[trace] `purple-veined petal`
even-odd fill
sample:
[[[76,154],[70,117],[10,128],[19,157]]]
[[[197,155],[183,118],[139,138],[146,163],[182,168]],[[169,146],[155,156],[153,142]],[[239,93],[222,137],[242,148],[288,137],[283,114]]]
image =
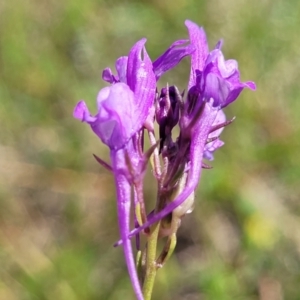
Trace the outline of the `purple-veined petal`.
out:
[[[126,56],[122,56],[124,57],[121,57],[116,60],[115,67],[117,71],[119,79],[120,82],[127,83],[127,69],[128,57]]]
[[[98,112],[97,117],[97,121],[91,124],[93,130],[101,139],[103,143],[107,144],[112,149],[117,149],[123,146],[129,139],[135,133],[133,129],[135,125],[134,115],[135,111],[134,98],[134,94],[125,83],[117,83],[109,87],[103,88],[99,93],[97,97]]]
[[[216,74],[212,73],[208,73],[204,78],[203,87],[204,87],[202,95],[206,99],[214,98],[214,105],[224,107],[228,97],[230,93],[230,86],[229,82],[225,80]]]
[[[116,69],[120,78],[116,78],[108,67],[103,72],[103,78],[114,85],[110,87],[106,87],[99,92],[97,100],[98,108],[98,114],[94,117],[91,116],[84,102],[80,102],[76,107],[74,111],[74,117],[75,117],[90,124],[94,132],[99,136],[103,143],[107,144],[112,149],[118,149],[124,146],[129,139],[139,130],[141,129],[147,118],[153,104],[155,96],[156,82],[151,61],[144,46],[146,39],[142,39],[133,46],[128,57],[120,57],[116,62]]]
[[[146,53],[144,46],[145,46],[146,40],[147,39],[143,38],[134,45],[131,49],[128,56],[127,71],[127,83],[133,92],[135,92],[138,87],[140,81],[145,79],[147,76],[147,72],[148,68],[150,69],[149,65],[149,61],[150,59]],[[147,60],[144,64],[143,59],[144,58]],[[143,65],[148,64],[145,71],[145,66]],[[151,70],[152,68],[152,62],[151,64]],[[146,54],[145,57],[142,56]]]
[[[252,82],[245,82],[247,83],[240,82],[240,74],[238,68],[238,63],[234,60],[229,60],[225,61],[224,57],[221,51],[216,49],[211,52],[207,58],[204,69],[198,81],[204,97],[207,99],[212,98],[214,99],[214,105],[217,106],[225,107],[236,99],[244,88],[247,87],[255,90],[255,84]]]
[[[135,115],[135,121],[136,123],[135,130],[139,130],[147,118],[150,110],[154,102],[156,87],[156,82],[155,75],[153,71],[152,63],[144,46],[146,42],[146,39],[142,39],[134,45],[130,51],[128,58],[127,71],[127,83],[128,85],[134,93],[135,97],[136,111],[139,113]]]
[[[200,70],[201,71],[203,70],[205,61],[209,53],[209,50],[205,32],[204,29],[193,22],[189,20],[185,20],[185,24],[188,30],[189,34],[190,43],[194,46],[195,46],[195,51],[192,53],[191,58],[191,69],[189,82],[188,87],[189,90],[196,82],[196,70]]]
[[[112,149],[117,149],[122,148],[135,133],[135,129],[137,125],[134,117],[136,114],[134,95],[131,89],[125,83],[117,83],[109,87],[103,88],[99,93],[97,97],[97,102],[98,112],[95,116],[91,116],[89,111],[84,101],[80,101],[75,108],[73,113],[74,117],[89,124],[94,132],[99,136],[102,141]]]
[[[156,80],[158,80],[164,73],[173,68],[182,60],[185,56],[190,55],[195,51],[195,46],[190,44],[187,45],[188,41],[189,40],[179,40],[175,42],[166,50],[168,51],[165,52],[153,62],[153,69],[156,76]]]
[[[221,40],[218,42],[214,50],[209,53],[209,50],[204,30],[196,24],[188,20],[184,23],[188,29],[191,44],[195,46],[196,50],[191,54],[191,70],[188,88],[190,88],[195,85],[199,85],[203,97],[207,99],[213,98],[215,106],[225,107],[236,99],[245,87],[255,90],[255,82],[240,82],[240,75],[237,62],[234,60],[229,60],[225,61],[224,57],[220,49],[221,49],[223,41]]]

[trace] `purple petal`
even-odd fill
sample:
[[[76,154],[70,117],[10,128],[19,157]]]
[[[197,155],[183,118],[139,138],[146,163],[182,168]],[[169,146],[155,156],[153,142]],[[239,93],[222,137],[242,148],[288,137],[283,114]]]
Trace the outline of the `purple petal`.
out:
[[[156,82],[155,75],[153,71],[152,63],[144,46],[147,39],[142,39],[135,44],[130,51],[128,58],[127,73],[127,82],[129,86],[134,93],[135,97],[136,111],[138,111],[138,115],[135,114],[136,130],[140,129],[145,121],[154,102],[156,87]]]
[[[126,56],[125,56],[118,58],[116,61],[115,66],[118,76],[113,75],[113,74],[110,68],[105,68],[102,73],[102,79],[107,82],[111,84],[113,84],[119,82],[127,83],[127,76],[126,78],[127,70],[127,65],[128,57]]]
[[[120,82],[127,83],[127,66],[128,58],[127,56],[123,56],[123,57],[118,58],[116,62],[115,67],[117,71],[119,79]]]
[[[224,145],[224,142],[218,139],[217,139],[205,145],[203,157],[208,160],[211,161],[214,159],[213,152]],[[216,126],[225,122],[226,121],[226,117],[223,111],[220,109],[218,112],[216,117],[212,125],[212,127]],[[219,137],[222,132],[224,128],[225,127],[218,128],[220,129],[215,130],[208,135],[208,139]]]
[[[131,136],[135,133],[133,129],[135,125],[134,115],[135,111],[134,100],[134,94],[125,83],[117,83],[109,87],[103,88],[99,93],[97,97],[98,112],[97,116],[97,121],[90,125],[95,133],[101,138],[102,142],[108,145],[112,149],[118,149],[124,146]]]
[[[244,83],[245,87],[251,88],[250,89],[255,91],[256,90],[256,86],[255,82],[249,81],[248,81]]]
[[[146,40],[147,39],[143,38],[134,45],[131,49],[129,53],[127,67],[127,83],[133,92],[137,89],[138,89],[139,82],[143,79],[144,81],[147,76],[146,71],[147,70],[144,71],[143,65],[144,65],[143,61],[142,54]],[[146,56],[146,63],[148,63],[148,59]],[[151,64],[151,70],[152,68],[152,62]]]
[[[237,61],[232,59],[225,61],[224,56],[221,50],[216,49],[211,52],[207,59],[206,64],[207,65],[211,64],[212,70],[212,71],[219,72],[222,78],[228,78],[240,72],[238,70],[238,65]]]
[[[89,123],[89,124],[94,122],[96,119],[96,118],[91,116],[86,104],[82,99],[76,106],[74,109],[73,114],[73,116],[77,119],[78,119],[83,122]]]
[[[244,83],[240,81],[240,74],[238,68],[238,63],[234,60],[229,60],[225,61],[224,57],[221,51],[217,49],[214,49],[207,58],[203,72],[199,80],[200,84],[200,88],[203,92],[203,96],[207,99],[213,98],[215,106],[225,107],[236,99],[244,88],[248,87],[255,90],[255,84],[252,82],[248,82]]]
[[[153,66],[154,72],[156,76],[156,80],[158,80],[164,73],[173,68],[181,61],[181,59],[188,55],[191,55],[195,50],[195,46],[190,44],[186,45],[183,44],[187,44],[188,40],[179,40],[175,42],[167,49],[167,51],[154,61]]]
[[[98,112],[95,117],[91,116],[89,111],[84,101],[80,101],[75,108],[73,113],[74,117],[89,124],[94,132],[99,136],[102,141],[112,149],[118,149],[124,146],[128,140],[132,137],[135,132],[136,124],[136,120],[134,117],[135,113],[134,94],[126,84],[122,83],[117,83],[109,87],[103,88],[99,93],[97,98]]]
[[[212,127],[216,126],[217,125],[225,122],[226,120],[226,116],[224,112],[220,109],[218,112],[216,117],[212,125]],[[208,138],[216,137],[220,135],[224,128],[225,127],[222,127],[212,132],[208,135]]]
[[[223,45],[223,39],[220,39],[217,43],[214,49],[219,49],[220,51]]]
[[[224,142],[218,139],[214,141],[207,144],[206,145],[204,151],[203,157],[208,160],[211,161],[214,159],[213,151],[214,153],[216,150],[224,145]]]
[[[204,67],[205,61],[209,53],[209,50],[205,32],[204,29],[193,22],[189,20],[185,20],[185,24],[188,30],[189,34],[190,43],[194,46],[195,46],[195,51],[192,53],[191,58],[191,68],[190,77],[189,81],[188,88],[191,88],[196,82],[196,70],[198,70],[202,71]]]
[[[113,74],[110,68],[105,68],[102,72],[102,79],[107,82],[111,84],[113,84],[117,82],[118,81]]]
[[[213,73],[208,73],[205,78],[203,96],[207,99],[213,98],[214,100],[214,106],[218,106],[225,107],[221,104],[225,103],[230,93],[230,85],[228,82],[217,75]]]

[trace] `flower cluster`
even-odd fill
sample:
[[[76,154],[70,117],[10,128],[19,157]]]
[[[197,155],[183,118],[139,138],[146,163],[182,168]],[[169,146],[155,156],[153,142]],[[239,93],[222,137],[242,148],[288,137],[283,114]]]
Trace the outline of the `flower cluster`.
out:
[[[237,62],[233,60],[225,60],[221,50],[222,42],[218,42],[213,51],[209,50],[204,30],[188,19],[185,23],[189,34],[189,40],[177,40],[158,58],[152,62],[145,48],[146,39],[142,39],[133,46],[128,55],[117,59],[115,66],[117,75],[107,68],[103,71],[102,78],[111,85],[100,90],[97,99],[97,115],[91,115],[84,101],[80,101],[74,109],[74,117],[89,124],[100,140],[110,148],[110,165],[96,156],[97,161],[114,174],[117,196],[118,219],[121,239],[117,244],[123,246],[125,259],[130,277],[137,299],[150,299],[152,287],[151,268],[157,269],[162,266],[171,254],[176,242],[176,233],[183,216],[193,211],[195,190],[198,185],[202,168],[210,168],[203,160],[212,160],[214,152],[224,144],[219,138],[224,127],[233,121],[227,120],[222,109],[237,99],[243,88],[255,89],[255,84],[251,82],[241,82]],[[167,86],[157,92],[157,82],[164,73],[173,68],[187,55],[192,59],[187,94],[181,93],[176,86]],[[156,205],[151,213],[146,211],[143,190],[144,175],[149,162],[151,162],[154,176],[157,182],[157,194]],[[161,254],[156,258],[156,253],[150,245],[162,237],[167,237],[167,242]],[[130,238],[135,236],[137,250],[142,258],[135,262]],[[141,248],[139,237],[140,232],[146,234],[148,246]],[[134,207],[134,230],[130,228],[130,212],[132,202]],[[151,144],[150,149],[144,150],[145,133],[147,133]],[[175,127],[179,127],[179,136],[173,137]],[[159,125],[159,134],[155,133],[154,122]],[[136,264],[141,274],[138,279]]]

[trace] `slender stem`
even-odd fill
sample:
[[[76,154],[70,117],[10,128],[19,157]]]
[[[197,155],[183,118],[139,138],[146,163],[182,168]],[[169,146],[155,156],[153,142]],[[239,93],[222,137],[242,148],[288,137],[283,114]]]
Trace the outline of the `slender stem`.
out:
[[[156,255],[157,245],[158,235],[160,227],[160,220],[159,222],[155,224],[152,228],[153,228],[153,230],[149,236],[146,251],[146,268],[145,277],[143,285],[143,291],[144,299],[146,300],[150,300],[152,295],[153,288],[156,275],[157,268],[156,259]]]
[[[158,237],[160,226],[160,221],[152,226],[150,235],[148,236],[146,250],[145,248],[146,254],[146,260],[143,277],[143,293],[145,300],[151,300],[156,274],[157,268],[156,259],[157,245]],[[153,167],[155,176],[158,180],[158,190],[160,190],[160,186],[161,174],[162,174],[161,169],[158,149],[156,148],[153,153]],[[149,138],[150,142],[153,147],[157,142],[155,138],[154,132],[148,130]],[[157,212],[158,204],[157,206],[158,201],[157,201],[155,210],[155,214]]]

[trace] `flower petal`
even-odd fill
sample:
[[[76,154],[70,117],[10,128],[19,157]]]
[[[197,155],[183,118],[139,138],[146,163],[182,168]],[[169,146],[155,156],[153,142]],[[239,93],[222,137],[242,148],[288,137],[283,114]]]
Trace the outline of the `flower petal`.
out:
[[[209,53],[209,50],[205,32],[203,28],[198,26],[197,24],[189,20],[185,20],[185,24],[188,30],[189,34],[190,43],[195,47],[195,51],[192,53],[191,58],[191,67],[190,78],[188,86],[188,88],[191,88],[196,82],[196,70],[198,70],[202,71],[204,67],[205,61]]]
[[[206,159],[210,161],[212,161],[214,158],[213,152],[217,151],[216,150],[224,145],[224,142],[218,139],[216,139],[216,140],[205,145],[203,156]]]
[[[123,56],[123,57],[118,58],[116,62],[115,67],[117,71],[119,79],[120,82],[127,83],[127,68],[128,58],[127,56]]]
[[[188,55],[191,55],[195,50],[195,46],[190,44],[186,45],[183,44],[187,44],[188,40],[179,40],[175,42],[162,54],[162,55],[153,62],[153,66],[154,72],[156,76],[156,80],[158,80],[164,73],[173,68],[181,61],[181,59]]]
[[[102,79],[107,82],[112,84],[117,82],[118,81],[116,77],[113,74],[110,68],[105,68],[102,72]]]
[[[226,62],[222,53],[219,49],[214,49],[209,55],[206,60],[204,69],[199,80],[200,84],[200,88],[203,92],[203,96],[207,99],[212,98],[214,99],[214,106],[220,106],[223,108],[225,107],[236,99],[244,88],[247,87],[251,89],[255,89],[255,84],[252,82],[248,82],[244,83],[240,81],[240,73],[238,69],[238,65],[237,61],[233,60],[227,60]]]
[[[80,100],[74,109],[73,114],[73,116],[77,119],[78,119],[83,122],[92,123],[96,120],[96,118],[91,116],[86,104],[83,100],[81,102]]]
[[[105,88],[100,91],[97,97],[98,110],[97,119],[91,126],[95,133],[101,138],[102,142],[108,145],[112,149],[118,149],[124,146],[129,139],[135,133],[133,129],[135,125],[134,115],[135,111],[134,100],[134,94],[125,83],[117,83],[113,85]]]
[[[154,102],[156,87],[156,82],[155,75],[153,71],[152,63],[144,46],[146,42],[146,39],[142,39],[134,45],[130,51],[128,58],[127,73],[127,83],[128,85],[134,93],[135,97],[136,110],[138,113],[135,117],[135,130],[139,130],[145,121]]]

